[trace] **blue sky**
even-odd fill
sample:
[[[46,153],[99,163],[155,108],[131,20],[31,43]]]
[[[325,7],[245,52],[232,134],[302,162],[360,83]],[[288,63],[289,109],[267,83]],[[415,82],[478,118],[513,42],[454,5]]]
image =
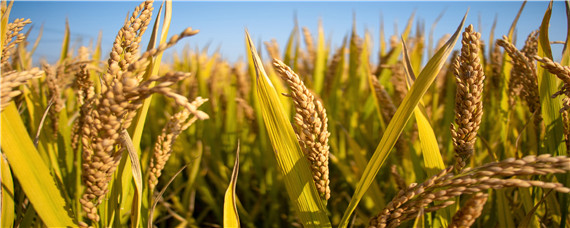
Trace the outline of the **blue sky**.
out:
[[[316,36],[318,20],[322,19],[327,39],[331,39],[333,48],[339,47],[344,36],[350,32],[354,13],[356,17],[357,31],[362,36],[367,29],[372,34],[374,53],[378,50],[379,31],[381,17],[384,22],[386,36],[394,35],[394,25],[397,24],[399,36],[412,12],[416,12],[414,27],[419,19],[425,24],[427,35],[432,24],[440,13],[446,10],[434,31],[435,42],[444,34],[453,32],[468,8],[469,12],[466,24],[473,24],[477,30],[482,31],[483,40],[488,43],[491,26],[495,17],[499,20],[495,32],[495,39],[507,33],[510,26],[522,3],[521,1],[506,1],[502,2],[486,1],[473,2],[461,1],[405,1],[401,2],[385,1],[362,1],[358,2],[320,1],[313,2],[295,1],[291,2],[263,1],[240,2],[236,1],[212,2],[184,1],[173,1],[173,20],[169,35],[177,34],[187,27],[201,30],[198,35],[185,39],[173,48],[180,51],[185,45],[202,48],[209,44],[211,52],[219,47],[223,58],[232,62],[245,55],[244,29],[247,28],[255,41],[267,41],[276,38],[282,50],[294,25],[294,17],[296,13],[300,26],[308,27]],[[52,63],[59,58],[66,18],[69,19],[72,44],[76,47],[94,42],[101,30],[103,44],[104,58],[107,58],[113,41],[125,18],[140,2],[135,1],[15,1],[9,20],[17,18],[31,18],[33,26],[30,36],[31,41],[35,40],[42,24],[44,28],[43,36],[36,52],[34,61],[36,65],[41,57]],[[521,48],[528,34],[539,27],[549,2],[543,1],[531,1],[526,4],[517,27],[517,47]],[[554,3],[550,32],[550,40],[564,40],[567,29],[564,2],[558,1]],[[560,59],[562,44],[553,44],[555,59]],[[150,29],[144,37],[142,46],[146,47]],[[154,16],[157,12],[161,2],[157,1],[154,5]],[[169,51],[165,57],[165,61],[170,62]]]

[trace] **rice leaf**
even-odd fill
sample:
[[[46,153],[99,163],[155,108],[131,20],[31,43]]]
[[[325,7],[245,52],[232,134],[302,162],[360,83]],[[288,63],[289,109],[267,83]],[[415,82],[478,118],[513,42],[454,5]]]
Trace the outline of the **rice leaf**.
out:
[[[565,9],[567,21],[567,31],[565,43],[564,45],[562,59],[561,64],[565,66],[569,66],[570,64],[570,50],[568,47],[570,44],[570,1],[566,0],[565,3]]]
[[[532,197],[531,189],[529,188],[518,188],[523,206],[524,212],[526,215],[522,221],[520,223],[518,227],[540,227],[539,219],[539,215],[535,212],[540,205],[546,198],[546,197],[542,197],[541,201],[539,202],[535,205],[533,205],[534,201]],[[546,192],[546,196],[550,193],[551,192],[547,193]]]
[[[186,168],[187,168],[188,164],[186,164],[177,171],[167,183],[165,186],[159,193],[155,198],[153,201],[153,205],[150,208],[149,213],[150,211],[148,220],[147,227],[153,227],[152,224],[153,216],[152,216],[155,209],[159,201],[162,197],[167,188],[171,185],[175,178]]]
[[[424,163],[427,175],[430,177],[435,175],[445,168],[445,165],[442,158],[434,131],[427,117],[427,113],[421,99],[418,106],[414,111],[414,115],[418,126],[418,130]],[[409,88],[412,85],[416,78],[408,55],[408,51],[405,42],[402,42],[404,50],[403,49],[404,59],[404,67],[406,75],[406,81]]]
[[[291,32],[288,39],[283,58],[283,62],[288,65],[293,65],[291,62],[291,60],[293,56],[293,49],[295,42],[295,38],[298,32],[298,26],[295,22],[295,26]]]
[[[392,49],[385,58],[381,59],[381,64],[391,65],[397,62],[402,50],[401,46],[398,45]],[[389,81],[390,71],[386,69],[380,69],[382,70],[377,70],[377,75],[382,85],[387,85]],[[415,11],[410,17],[404,30],[404,31],[401,36],[404,40],[408,40],[407,39],[412,27],[413,21],[415,15]]]
[[[236,206],[236,195],[235,190],[237,183],[237,179],[239,171],[239,155],[240,145],[238,140],[238,145],[236,153],[236,157],[234,167],[233,169],[230,183],[226,191],[224,199],[224,210],[223,208],[224,216],[223,223],[224,227],[240,227],[239,215]]]
[[[277,160],[278,169],[282,175],[285,182],[285,186],[292,206],[295,210],[300,221],[305,227],[320,227],[324,226],[331,227],[330,222],[325,212],[326,210],[320,199],[319,195],[313,182],[307,159],[305,159],[295,135],[294,131],[284,111],[278,96],[266,73],[248,32],[246,30],[246,36],[248,43],[248,52],[250,52],[255,66],[257,87],[256,94],[259,100],[264,122]]]
[[[436,26],[441,19],[445,13],[446,9],[444,8],[436,18],[432,24],[430,28],[430,31],[428,37],[428,57],[431,57],[433,54],[434,49],[433,44],[434,39],[433,34],[436,27]]]
[[[35,52],[43,35],[43,32],[44,26],[42,23],[42,26],[41,26],[38,34],[33,46],[31,50],[28,54],[31,58]]]
[[[544,121],[545,130],[544,143],[547,151],[553,155],[567,155],[566,147],[564,141],[564,129],[561,115],[559,111],[562,107],[562,97],[558,96],[553,98],[550,96],[558,91],[557,81],[557,77],[538,64],[537,73],[539,88],[539,93],[541,102],[542,114]],[[548,32],[552,10],[553,2],[551,1],[546,11],[540,27],[539,36],[538,55],[542,57],[547,57],[553,60]],[[564,194],[561,198],[560,204],[561,208],[561,227],[565,226],[569,207],[568,194]],[[569,187],[570,181],[570,175],[566,174],[561,175],[557,175],[560,181]]]
[[[421,100],[414,110],[414,115],[416,120],[420,142],[420,146],[424,163],[424,168],[428,177],[434,176],[442,170],[445,169],[445,165],[439,149],[438,143],[431,125],[426,111],[422,101]],[[416,78],[408,53],[407,47],[405,42],[402,42],[403,46],[403,53],[404,71],[406,75],[406,81],[408,88],[412,85]],[[436,220],[434,220],[445,227],[448,225],[454,211],[452,207],[448,207],[443,209],[436,214]]]
[[[325,71],[326,63],[326,54],[324,32],[323,26],[321,20],[319,20],[318,29],[318,37],[316,53],[313,76],[314,80],[314,91],[316,94],[320,94],[323,87]]]
[[[62,47],[60,57],[59,62],[63,62],[67,57],[69,49],[70,37],[70,31],[68,18],[66,18],[66,21],[64,35],[62,43]]]
[[[527,227],[531,227],[530,225],[532,222],[534,228],[540,226],[537,219],[536,218],[538,215],[536,213],[537,210],[542,203],[544,203],[547,198],[553,191],[551,188],[543,197],[542,197],[540,201],[535,204],[532,208],[521,221],[518,227],[521,228]]]
[[[0,222],[1,227],[13,227],[15,218],[14,201],[15,203],[14,194],[14,186],[12,174],[10,170],[9,165],[5,158],[3,154],[0,154],[1,184],[1,190],[0,188],[1,194],[1,224]]]
[[[496,192],[496,198],[498,207],[497,210],[499,223],[499,227],[515,227],[514,223],[513,216],[510,211],[510,209],[506,195],[506,189],[497,189]]]
[[[1,132],[2,150],[6,157],[12,169],[14,175],[18,180],[24,192],[34,207],[35,208],[42,208],[37,213],[45,224],[49,227],[76,226],[69,214],[67,210],[71,210],[71,206],[67,204],[62,195],[59,187],[47,166],[40,157],[29,136],[14,103],[10,103],[1,114]]]
[[[451,52],[459,36],[467,15],[467,12],[463,19],[452,37],[448,41],[428,62],[398,108],[395,115],[388,125],[386,130],[377,148],[367,166],[358,184],[354,194],[340,222],[340,227],[346,227],[350,218],[358,203],[373,181],[389,154],[396,141],[403,130],[411,115],[423,95],[428,89],[432,83]]]
[[[141,213],[142,189],[142,174],[140,166],[140,162],[138,156],[131,139],[127,131],[123,130],[120,135],[121,142],[125,146],[129,156],[131,163],[131,170],[133,179],[134,179],[136,195],[134,195],[132,208],[131,213],[131,227],[138,227],[140,223]]]
[[[5,40],[7,37],[7,27],[9,20],[9,16],[11,11],[12,5],[13,7],[14,0],[12,0],[8,6],[6,8],[5,14],[1,15],[0,24],[0,40],[1,44],[4,44]],[[2,46],[4,45],[0,45],[0,53],[2,53],[4,47]],[[2,3],[2,5],[3,7],[6,3],[4,0]]]
[[[545,137],[546,141],[544,142],[548,151],[553,155],[565,155],[567,154],[563,136],[564,132],[561,120],[561,116],[559,111],[562,107],[562,98],[558,96],[552,99],[551,96],[558,91],[557,84],[557,77],[543,68],[538,63],[537,73],[539,88],[539,93],[541,101],[542,112],[546,133]],[[540,25],[539,40],[538,55],[542,57],[547,57],[552,59],[552,53],[548,36],[548,29],[550,22],[550,17],[552,13],[552,2],[551,2],[544,16],[541,26]]]

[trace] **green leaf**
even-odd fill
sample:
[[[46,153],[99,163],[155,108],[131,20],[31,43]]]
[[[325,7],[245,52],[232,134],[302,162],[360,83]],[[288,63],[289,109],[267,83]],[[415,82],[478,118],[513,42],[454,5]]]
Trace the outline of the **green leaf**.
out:
[[[13,227],[15,217],[14,204],[14,185],[12,177],[12,174],[10,170],[9,165],[4,157],[0,154],[0,159],[1,165],[0,163],[1,175],[1,194],[2,199],[1,201],[2,205],[1,212],[1,224],[0,222],[1,227]]]
[[[426,172],[429,177],[436,175],[442,170],[446,168],[439,150],[439,146],[432,127],[427,117],[427,113],[421,99],[415,110],[414,108],[414,113],[418,127],[418,132],[420,140],[420,144],[423,156]],[[404,70],[406,74],[406,81],[409,88],[416,78],[413,71],[405,42],[402,42],[404,49]]]
[[[563,54],[561,64],[564,66],[569,66],[570,64],[570,50],[568,47],[570,44],[570,1],[566,0],[565,3],[566,14],[567,20],[567,31],[566,38],[563,50]]]
[[[316,94],[320,94],[323,87],[324,79],[326,64],[326,56],[324,32],[323,26],[321,20],[319,20],[318,29],[318,40],[315,59],[313,76],[314,80],[314,90]]]
[[[223,213],[224,211],[223,219],[223,223],[224,227],[240,227],[239,217],[236,206],[236,197],[235,190],[237,183],[237,179],[239,171],[239,140],[238,145],[236,153],[236,157],[234,167],[233,169],[230,183],[226,191],[224,199],[224,206]]]
[[[256,95],[259,100],[264,122],[272,145],[277,162],[278,169],[282,175],[285,182],[285,186],[292,206],[296,212],[301,223],[306,227],[320,227],[324,226],[331,227],[330,222],[326,214],[326,210],[320,199],[319,195],[314,184],[308,162],[304,156],[297,140],[293,129],[284,111],[277,93],[266,73],[248,32],[246,30],[246,36],[248,44],[248,52],[250,52],[255,66],[257,90]]]
[[[14,175],[18,180],[24,192],[34,207],[38,209],[37,213],[45,224],[49,227],[77,226],[69,215],[71,206],[67,204],[56,182],[56,178],[50,175],[50,171],[39,155],[28,134],[14,103],[12,101],[1,114],[2,125],[1,130],[2,151],[6,156]]]
[[[386,130],[378,146],[366,168],[363,175],[358,184],[354,194],[340,222],[340,227],[347,227],[349,218],[362,197],[369,187],[387,158],[396,141],[403,130],[417,104],[428,89],[432,83],[451,52],[458,38],[466,18],[466,14],[452,37],[448,41],[429,61],[418,77],[416,81],[405,97],[402,103],[397,110],[396,113],[388,125]]]
[[[401,46],[398,45],[395,47],[389,52],[387,57],[383,58],[381,64],[391,65],[397,62],[399,57],[402,50]],[[377,71],[378,76],[381,83],[381,84],[386,85],[389,81],[390,71],[382,68],[381,70]],[[405,28],[403,34],[401,35],[405,41],[407,39],[412,27],[413,21],[415,15],[415,11],[410,17]]]
[[[499,223],[499,227],[515,227],[513,217],[510,211],[511,211],[508,201],[506,197],[506,189],[500,189],[496,190],[496,196],[498,208],[497,210]]]
[[[60,57],[59,62],[63,62],[68,56],[67,55],[69,50],[70,37],[70,33],[69,22],[67,18],[66,19],[66,20],[64,36],[62,43],[62,47]]]
[[[551,99],[551,95],[558,91],[557,81],[557,77],[545,69],[538,65],[537,69],[537,73],[539,88],[539,92],[541,103],[542,113],[545,129],[544,143],[548,152],[554,156],[567,155],[566,145],[564,142],[564,129],[561,115],[559,111],[562,107],[562,97],[558,96]],[[553,2],[551,1],[544,15],[540,28],[539,36],[538,55],[542,57],[546,57],[553,59],[548,35]],[[561,227],[565,227],[568,211],[568,204],[569,206],[568,194],[563,194],[560,201],[561,211]],[[570,184],[570,175],[566,174],[557,175],[558,179],[568,187]]]
[[[14,0],[12,0],[8,6],[6,7],[6,11],[1,15],[0,28],[0,44],[4,44],[5,40],[7,37],[7,31],[9,19],[10,12],[14,2]],[[2,45],[0,45],[0,53],[2,53],[4,46]],[[6,1],[4,1],[3,0],[2,5],[3,7],[6,3]]]
[[[567,154],[564,139],[564,132],[562,124],[560,112],[559,111],[562,107],[562,98],[558,96],[552,99],[551,96],[558,91],[557,82],[557,77],[538,65],[537,69],[537,73],[542,112],[546,133],[544,142],[548,151],[555,156]],[[548,30],[552,8],[552,2],[551,2],[544,16],[540,29],[539,36],[538,55],[542,57],[547,57],[552,59],[552,53],[548,36]]]
[[[147,227],[153,227],[152,221],[153,219],[153,213],[159,201],[162,197],[167,188],[171,185],[174,180],[183,170],[187,168],[188,164],[186,164],[177,171],[171,178],[167,183],[164,188],[160,191],[153,201],[153,203],[149,210],[149,216],[148,220]],[[191,183],[194,181],[190,182]]]
[[[431,125],[429,121],[428,116],[422,101],[420,100],[419,104],[414,110],[414,115],[416,119],[418,129],[418,133],[420,141],[420,146],[424,163],[424,168],[428,176],[431,177],[438,174],[441,170],[445,169],[445,165],[439,149],[438,143]],[[403,51],[404,72],[406,73],[406,82],[409,90],[410,85],[414,82],[416,77],[413,70],[412,63],[410,60],[405,42],[402,42],[404,50]],[[452,207],[447,207],[436,214],[437,221],[444,226],[447,226],[453,212]]]

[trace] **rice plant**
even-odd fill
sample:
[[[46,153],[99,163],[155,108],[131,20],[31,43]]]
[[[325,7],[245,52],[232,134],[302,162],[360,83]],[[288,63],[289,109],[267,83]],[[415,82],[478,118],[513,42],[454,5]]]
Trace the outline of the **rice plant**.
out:
[[[0,102],[1,122],[1,227],[8,227],[418,227],[569,227],[570,159],[570,51],[565,48],[560,62],[554,60],[548,33],[553,2],[547,6],[540,28],[528,35],[521,49],[517,48],[513,35],[523,4],[509,31],[496,31],[502,38],[494,39],[494,30],[488,39],[465,22],[469,14],[457,19],[457,29],[438,41],[421,26],[412,33],[415,18],[412,14],[402,34],[393,34],[388,44],[381,29],[380,53],[372,53],[373,42],[369,33],[357,34],[356,23],[338,48],[331,48],[321,23],[316,32],[296,24],[284,46],[274,40],[263,42],[269,57],[261,58],[262,47],[255,45],[250,36],[264,31],[244,31],[245,61],[229,62],[203,48],[184,47],[171,56],[171,64],[162,63],[163,53],[181,41],[201,34],[191,27],[168,37],[172,19],[172,1],[162,2],[158,15],[152,15],[156,3],[148,0],[137,6],[120,26],[108,57],[101,52],[101,40],[89,47],[71,47],[69,39],[70,29],[66,26],[59,61],[32,63],[39,36],[30,49],[30,38],[24,30],[33,21],[10,18],[11,2],[2,1]],[[151,33],[149,44],[142,43],[142,35]],[[372,61],[371,55],[379,55],[378,62]]]

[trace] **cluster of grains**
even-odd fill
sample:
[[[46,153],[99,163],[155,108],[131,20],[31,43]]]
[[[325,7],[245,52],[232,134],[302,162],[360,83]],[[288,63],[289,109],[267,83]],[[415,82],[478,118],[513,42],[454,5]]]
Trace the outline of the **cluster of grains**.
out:
[[[445,104],[448,92],[448,90],[452,90],[456,89],[454,70],[455,65],[453,64],[453,60],[455,60],[459,54],[459,51],[453,51],[450,56],[451,60],[449,64],[446,64],[445,71],[442,70],[436,79],[436,87],[440,94],[438,103],[443,104]]]
[[[2,74],[0,78],[0,113],[8,105],[13,98],[21,94],[18,88],[29,80],[40,77],[45,73],[37,68],[35,68],[30,70],[18,72],[12,71],[9,62],[10,57],[14,54],[15,47],[20,43],[25,40],[25,34],[20,33],[24,26],[32,22],[28,19],[25,20],[21,18],[15,20],[7,25],[6,32],[6,37],[2,43],[2,52],[0,58],[0,67]],[[2,8],[2,15],[4,15],[6,8],[3,1]]]
[[[26,71],[19,72],[13,71],[2,73],[2,77],[0,77],[0,112],[4,110],[4,109],[10,102],[13,98],[21,94],[21,91],[17,88],[24,84],[29,80],[35,78],[41,77],[45,73],[37,68],[33,68],[33,69]]]
[[[247,101],[251,90],[251,86],[247,77],[242,71],[244,63],[239,61],[232,69],[232,73],[236,76],[237,93],[237,97],[235,99],[238,105],[240,111],[251,124],[258,124],[254,121],[255,119],[255,113],[253,108]]]
[[[25,34],[20,33],[24,26],[32,22],[28,19],[24,20],[23,18],[19,18],[14,20],[13,22],[8,24],[6,30],[6,37],[2,44],[2,50],[0,62],[0,66],[2,67],[2,72],[10,69],[10,66],[6,63],[8,63],[10,58],[14,52],[15,47],[20,43],[25,40]]]
[[[334,83],[333,81],[336,76],[337,72],[339,72],[339,67],[342,67],[341,62],[345,53],[345,49],[346,48],[342,47],[337,49],[332,57],[332,59],[329,64],[325,73],[325,77],[324,81],[329,83],[324,83],[324,89],[325,93],[329,94],[330,93]],[[341,71],[342,73],[342,68]]]
[[[451,124],[451,134],[455,149],[455,155],[456,161],[455,165],[457,170],[461,170],[466,165],[466,161],[470,158],[473,153],[478,129],[480,125],[483,112],[482,100],[483,84],[485,76],[479,58],[479,52],[480,34],[474,31],[473,26],[469,25],[463,34],[461,53],[454,61],[454,72],[456,79],[457,85],[455,101],[455,121],[457,126]]]
[[[369,227],[397,227],[403,222],[415,218],[422,211],[426,213],[441,209],[453,204],[455,197],[465,194],[470,195],[486,191],[490,189],[500,189],[510,187],[526,188],[531,187],[538,187],[548,189],[563,193],[570,193],[570,188],[565,187],[560,183],[547,182],[536,180],[517,179],[516,176],[539,175],[544,175],[566,173],[570,172],[570,157],[564,156],[553,157],[547,153],[539,156],[530,155],[521,159],[510,158],[499,162],[492,162],[473,169],[468,168],[456,175],[452,174],[453,166],[443,170],[438,174],[430,178],[420,185],[413,183],[406,189],[399,192],[378,215],[370,220]],[[458,217],[468,214],[474,220],[478,209],[468,205],[477,203],[468,203],[466,208]],[[476,196],[475,201],[482,202],[482,195]],[[428,206],[435,201],[443,202],[436,205]]]
[[[138,57],[139,44],[143,33],[151,20],[152,6],[152,1],[147,1],[136,7],[130,18],[126,20],[125,25],[120,30],[116,39],[109,59],[107,72],[101,77],[101,93],[85,101],[82,107],[81,118],[84,126],[81,133],[82,157],[82,179],[86,188],[80,202],[89,219],[95,221],[99,220],[96,206],[101,203],[109,188],[108,184],[120,160],[125,148],[120,142],[119,132],[129,128],[136,114],[136,110],[140,108],[147,97],[154,93],[158,93],[173,99],[177,105],[182,107],[199,119],[204,119],[208,117],[205,113],[199,111],[183,96],[176,93],[169,87],[177,82],[189,77],[189,73],[176,72],[142,81],[143,76],[151,58],[163,52],[183,38],[198,33],[189,28],[178,35],[173,36],[168,42],[146,52],[142,56]]]
[[[378,103],[381,105],[380,110],[383,119],[386,124],[389,123],[396,112],[397,108],[386,90],[379,82],[377,78],[373,75],[371,75],[370,78],[372,84],[375,91],[376,98],[378,99]],[[395,147],[398,156],[401,158],[406,155],[409,149],[408,143],[409,139],[405,134],[403,137],[399,137],[394,147]]]
[[[80,106],[80,116],[84,117],[84,116],[88,115],[89,110],[92,104],[86,104],[86,102],[92,102],[95,95],[95,91],[93,83],[90,79],[90,74],[87,69],[87,65],[85,64],[80,66],[80,70],[76,73],[76,79],[75,83],[77,88],[76,89],[78,103]],[[79,148],[79,142],[81,134],[81,129],[88,128],[88,126],[85,126],[84,118],[79,118],[74,124],[72,128],[72,138],[71,145],[74,152]]]
[[[438,50],[450,39],[451,35],[452,34],[444,34],[438,41],[436,45],[436,46],[435,50],[437,51]]]
[[[264,42],[266,49],[269,54],[269,56],[271,59],[280,58],[279,47],[279,46],[276,40],[274,39],[272,39],[271,42]]]
[[[563,100],[563,108],[559,111],[562,111],[570,109],[570,66],[563,66],[559,63],[555,62],[550,59],[546,57],[543,58],[536,55],[532,57],[543,64],[540,65],[551,73],[557,76],[564,83],[559,91],[552,95],[552,97],[557,97],[563,94],[567,96]]]
[[[313,93],[306,88],[299,76],[295,73],[287,66],[276,58],[273,63],[276,70],[287,83],[292,91],[291,96],[295,104],[296,114],[295,116],[296,134],[305,155],[311,165],[311,170],[313,175],[313,179],[322,198],[326,200],[330,199],[329,176],[329,170],[328,166],[329,160],[329,150],[328,139],[330,135],[327,129],[328,128],[326,112],[321,102],[314,97]]]
[[[511,77],[509,83],[509,91],[510,99],[514,99],[519,93],[526,101],[531,113],[535,113],[536,116],[534,120],[536,126],[538,126],[542,120],[538,88],[538,81],[536,73],[536,67],[532,59],[537,51],[537,32],[535,31],[530,34],[521,52],[513,44],[509,42],[507,37],[503,35],[503,39],[497,40],[497,45],[503,47],[508,55],[513,59],[513,68],[511,72]],[[513,105],[515,101],[510,101],[511,105]]]
[[[402,102],[408,90],[407,87],[406,83],[404,66],[402,62],[399,62],[390,67],[392,71],[391,83],[393,84],[394,88],[395,104],[398,105]]]
[[[65,84],[65,80],[61,80],[64,75],[62,72],[62,67],[57,67],[51,66],[47,64],[43,64],[42,68],[45,72],[46,76],[46,84],[48,89],[47,91],[49,100],[53,103],[48,113],[52,123],[53,135],[54,138],[57,138],[57,133],[59,126],[59,118],[58,113],[63,109],[65,104],[62,98],[62,94]]]
[[[501,66],[502,68],[502,53],[500,47],[497,43],[494,43],[492,51],[490,55],[490,60],[489,64],[491,69],[488,81],[488,90],[492,96],[489,96],[489,99],[499,99],[501,91],[500,89],[502,85]]]
[[[475,194],[472,198],[468,200],[462,208],[458,211],[456,213],[453,217],[449,228],[455,228],[470,227],[480,215],[486,202],[488,198],[488,194],[480,192]]]
[[[399,190],[405,190],[407,185],[406,185],[405,181],[402,176],[398,173],[396,165],[392,165],[390,168],[390,172],[392,177],[393,177],[395,182],[397,185]]]
[[[119,31],[114,43],[108,62],[108,69],[101,79],[101,92],[83,104],[81,108],[86,110],[80,117],[84,126],[81,133],[82,155],[82,179],[86,188],[80,201],[83,209],[90,220],[99,221],[96,205],[100,204],[108,190],[108,184],[119,162],[124,148],[120,147],[119,132],[128,128],[133,117],[133,112],[139,106],[134,99],[127,99],[126,94],[137,92],[139,80],[133,77],[127,77],[134,74],[126,69],[134,60],[138,51],[137,36],[143,35],[138,31],[145,30],[150,21],[152,12],[152,2],[147,1],[136,7],[131,17],[126,20],[124,25]]]
[[[303,36],[305,43],[308,56],[307,57],[305,63],[310,71],[311,68],[312,70],[312,64],[313,64],[316,57],[316,48],[314,44],[313,37],[310,31],[307,27],[303,27],[302,30]]]
[[[177,137],[198,119],[195,115],[191,118],[191,113],[186,109],[184,109],[177,113],[170,118],[166,125],[162,130],[162,132],[159,136],[154,148],[153,157],[151,157],[149,171],[150,169],[149,184],[149,188],[151,192],[158,183],[158,179],[161,175],[163,169],[172,152],[172,147]],[[208,100],[198,97],[190,104],[196,109]]]
[[[238,89],[238,96],[243,99],[247,99],[251,90],[251,86],[248,79],[247,75],[244,74],[241,69],[243,69],[244,64],[243,62],[239,62],[232,68],[232,72],[236,77],[236,82]]]
[[[64,94],[64,92],[70,85],[76,87],[77,81],[80,74],[84,74],[86,71],[85,67],[90,66],[93,68],[98,68],[90,64],[93,61],[89,59],[89,52],[88,48],[83,46],[79,48],[77,57],[71,58],[69,55],[55,65],[50,65],[46,63],[42,63],[42,67],[46,74],[47,95],[51,105],[48,112],[52,127],[53,138],[57,138],[59,125],[59,114],[65,108],[66,104],[74,105],[74,103],[67,103]]]
[[[378,80],[374,75],[370,75],[370,79],[372,84],[375,91],[376,98],[378,99],[379,104],[381,104],[381,114],[387,124],[389,122],[396,112],[397,109],[388,93],[384,87],[385,86],[382,86]]]

